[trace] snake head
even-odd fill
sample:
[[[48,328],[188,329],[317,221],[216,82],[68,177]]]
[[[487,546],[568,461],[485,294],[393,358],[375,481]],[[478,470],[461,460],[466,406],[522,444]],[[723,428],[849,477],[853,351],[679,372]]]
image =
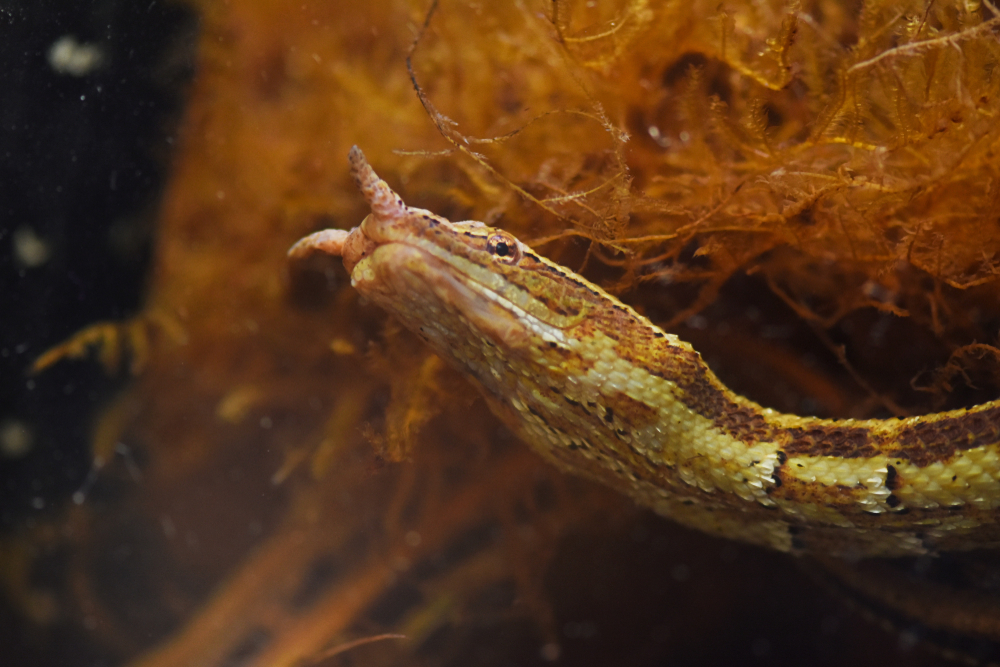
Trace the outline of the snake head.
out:
[[[291,259],[319,253],[342,257],[355,288],[405,322],[411,328],[440,318],[443,313],[453,313],[457,319],[474,319],[479,334],[489,333],[501,343],[512,343],[526,337],[525,329],[566,329],[585,318],[591,303],[596,301],[596,289],[543,257],[508,232],[474,221],[452,222],[429,211],[409,206],[376,173],[356,145],[349,153],[352,174],[372,213],[351,231],[331,229],[317,232],[300,240],[288,251]]]

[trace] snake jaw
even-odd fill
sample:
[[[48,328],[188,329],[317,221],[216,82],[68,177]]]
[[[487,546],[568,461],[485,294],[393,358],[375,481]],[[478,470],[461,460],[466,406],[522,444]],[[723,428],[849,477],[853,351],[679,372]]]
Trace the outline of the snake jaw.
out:
[[[440,260],[419,247],[399,242],[381,244],[371,254],[360,260],[352,272],[352,287],[381,307],[395,314],[409,328],[420,333],[444,359],[449,359],[459,345],[458,338],[476,335],[490,340],[492,344],[509,350],[523,347],[529,337],[525,323],[527,315],[517,307],[474,282],[462,279],[447,269]],[[438,322],[454,322],[453,326],[446,332]],[[428,322],[427,313],[435,315],[435,322]]]

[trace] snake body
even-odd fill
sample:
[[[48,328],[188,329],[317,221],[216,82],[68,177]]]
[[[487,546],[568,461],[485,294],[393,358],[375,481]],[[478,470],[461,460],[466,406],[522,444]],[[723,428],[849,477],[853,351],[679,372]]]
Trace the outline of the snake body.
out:
[[[508,233],[475,221],[451,222],[426,210],[408,207],[372,169],[357,146],[349,154],[353,174],[372,211],[354,230],[323,230],[300,240],[288,253],[294,258],[318,252],[341,256],[356,290],[397,318],[452,365],[475,380],[493,412],[546,459],[565,470],[600,481],[667,517],[699,530],[784,551],[858,557],[911,555],[1000,545],[1000,400],[961,410],[904,419],[870,420],[829,420],[783,414],[759,405],[726,389],[689,344],[664,331],[597,286],[540,255]]]

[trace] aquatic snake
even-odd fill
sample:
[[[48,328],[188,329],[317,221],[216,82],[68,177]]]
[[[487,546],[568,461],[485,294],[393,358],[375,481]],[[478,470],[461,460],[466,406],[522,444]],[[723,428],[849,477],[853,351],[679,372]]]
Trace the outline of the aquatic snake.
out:
[[[542,256],[504,230],[473,221],[451,222],[429,211],[408,206],[374,171],[356,146],[349,153],[352,173],[372,212],[353,230],[328,229],[306,236],[288,251],[293,259],[320,252],[342,257],[354,288],[423,339],[442,358],[474,381],[493,412],[540,455],[566,471],[598,480],[660,514],[695,529],[788,552],[859,557],[913,555],[1000,545],[1000,399],[968,409],[901,419],[832,420],[783,414],[735,394],[721,383],[691,345],[666,332],[598,286]]]

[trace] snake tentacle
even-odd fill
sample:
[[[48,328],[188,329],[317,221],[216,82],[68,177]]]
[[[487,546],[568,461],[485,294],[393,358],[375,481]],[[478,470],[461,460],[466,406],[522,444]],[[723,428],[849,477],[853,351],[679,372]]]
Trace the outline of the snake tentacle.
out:
[[[904,419],[830,420],[789,415],[765,408],[725,388],[690,345],[663,330],[597,286],[540,255],[508,233],[474,221],[452,222],[425,210],[409,207],[375,173],[356,146],[350,153],[351,170],[373,212],[353,231],[325,230],[300,240],[289,253],[294,258],[317,252],[342,256],[355,288],[424,339],[446,361],[475,380],[493,412],[545,458],[565,470],[601,481],[662,515],[699,530],[786,551],[856,556],[899,556],[1000,545],[1000,400],[965,409]]]

